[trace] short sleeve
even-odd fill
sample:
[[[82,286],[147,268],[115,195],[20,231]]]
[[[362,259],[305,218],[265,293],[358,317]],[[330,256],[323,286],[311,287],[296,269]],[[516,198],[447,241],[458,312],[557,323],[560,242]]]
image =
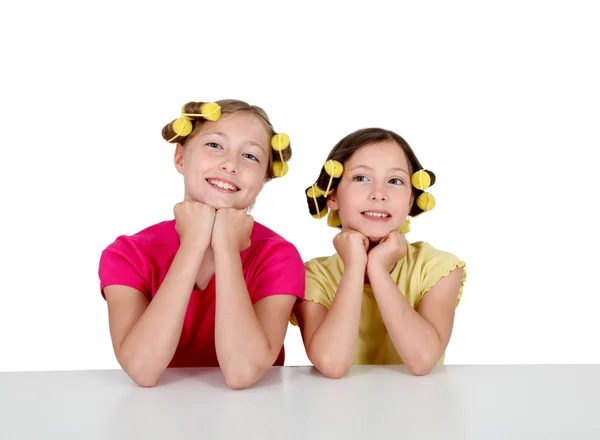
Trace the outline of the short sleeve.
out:
[[[280,294],[287,294],[295,296],[301,301],[304,297],[305,283],[303,262],[299,253],[294,245],[285,241],[281,241],[272,245],[264,246],[258,254],[253,257],[255,263],[252,268],[252,273],[249,278],[248,287],[249,293],[253,304],[265,297]]]
[[[456,306],[458,307],[462,297],[463,289],[466,279],[467,274],[465,269],[466,263],[453,254],[438,250],[434,250],[431,254],[427,256],[423,263],[421,273],[421,299],[432,287],[436,285],[438,281],[449,274],[453,270],[457,268],[463,268],[463,278],[459,290]]]
[[[318,303],[329,309],[333,298],[328,295],[328,290],[327,286],[328,280],[322,270],[322,266],[315,262],[311,261],[305,265],[306,279],[306,290],[305,299]]]
[[[104,287],[117,284],[128,286],[136,289],[149,296],[150,294],[150,287],[148,282],[143,275],[145,266],[144,258],[134,244],[124,237],[120,237],[103,251],[100,258],[98,274],[100,279],[100,288],[102,296],[104,297]]]
[[[331,305],[333,297],[328,294],[329,290],[327,287],[328,282],[327,278],[323,272],[322,266],[317,262],[311,260],[305,264],[305,276],[306,280],[305,299],[307,301],[311,301],[322,305],[327,309],[329,309]],[[292,313],[290,319],[290,323],[294,325],[298,325],[296,316]]]

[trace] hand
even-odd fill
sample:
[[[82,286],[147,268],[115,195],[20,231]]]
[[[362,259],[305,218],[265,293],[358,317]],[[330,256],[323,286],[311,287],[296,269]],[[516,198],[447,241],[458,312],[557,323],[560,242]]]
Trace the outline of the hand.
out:
[[[395,229],[387,236],[381,239],[379,243],[368,252],[368,267],[371,268],[377,267],[384,268],[390,273],[396,263],[406,256],[407,250],[407,244],[405,236]]]
[[[174,206],[174,212],[176,223],[176,229],[179,235],[181,244],[202,247],[208,247],[210,244],[215,216],[215,208],[196,201],[190,200],[186,200],[179,203]]]
[[[251,243],[250,236],[253,229],[254,221],[253,217],[242,210],[231,208],[223,208],[217,210],[216,214],[215,223],[212,236],[212,243],[213,249],[222,248],[229,246],[236,251],[240,252],[250,247]]]
[[[366,266],[367,262],[367,252],[369,245],[369,239],[357,231],[349,229],[344,229],[334,237],[333,243],[336,250],[343,262],[345,267],[355,264]]]

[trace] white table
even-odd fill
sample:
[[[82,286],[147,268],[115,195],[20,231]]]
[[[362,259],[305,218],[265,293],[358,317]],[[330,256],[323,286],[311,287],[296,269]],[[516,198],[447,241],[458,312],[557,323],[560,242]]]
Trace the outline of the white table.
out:
[[[326,379],[311,367],[273,367],[255,387],[237,392],[227,388],[219,369],[186,369],[168,370],[154,388],[139,388],[121,370],[93,371],[0,373],[0,440],[32,439],[141,439],[145,440],[282,439],[434,439],[438,440],[471,439],[491,440],[496,439],[600,439],[600,365],[548,365],[542,366],[438,366],[429,376],[418,377],[410,375],[405,367],[353,367],[347,377],[337,380]]]

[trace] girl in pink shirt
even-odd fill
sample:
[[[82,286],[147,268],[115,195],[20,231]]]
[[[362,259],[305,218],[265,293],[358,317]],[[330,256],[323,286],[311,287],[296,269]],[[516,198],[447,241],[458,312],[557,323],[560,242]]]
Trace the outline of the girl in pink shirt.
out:
[[[234,389],[246,388],[257,382],[272,365],[284,365],[283,343],[291,310],[304,296],[305,278],[303,261],[294,245],[253,219],[245,210],[252,205],[266,182],[287,172],[291,151],[289,136],[275,132],[266,113],[260,108],[235,99],[212,103],[190,102],[183,107],[182,116],[164,127],[162,134],[166,141],[176,144],[174,159],[176,169],[184,178],[185,197],[174,208],[174,219],[158,223],[130,236],[120,236],[102,252],[99,267],[100,289],[108,304],[110,333],[117,360],[128,375],[140,386],[153,386],[167,367],[221,366],[227,384]]]

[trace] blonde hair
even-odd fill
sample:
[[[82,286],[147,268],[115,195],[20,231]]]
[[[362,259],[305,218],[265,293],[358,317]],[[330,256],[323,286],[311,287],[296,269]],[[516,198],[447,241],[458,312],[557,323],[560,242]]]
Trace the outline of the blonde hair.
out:
[[[267,114],[262,108],[255,105],[251,105],[244,101],[231,99],[226,99],[215,101],[220,107],[222,115],[244,112],[252,114],[258,118],[265,128],[268,134],[270,140],[276,133],[271,123]],[[292,156],[292,152],[291,145],[280,152],[274,151],[269,143],[268,147],[271,152],[267,166],[266,173],[266,180],[268,181],[275,177],[272,167],[273,162],[281,160],[280,153],[286,163]],[[184,145],[199,132],[207,120],[202,118],[192,120],[193,128],[192,132],[187,136],[181,139],[174,139]],[[183,113],[197,114],[200,113],[200,108],[205,102],[189,102],[183,106]],[[163,137],[168,138],[168,135],[166,131],[170,130],[170,124],[163,128]]]

